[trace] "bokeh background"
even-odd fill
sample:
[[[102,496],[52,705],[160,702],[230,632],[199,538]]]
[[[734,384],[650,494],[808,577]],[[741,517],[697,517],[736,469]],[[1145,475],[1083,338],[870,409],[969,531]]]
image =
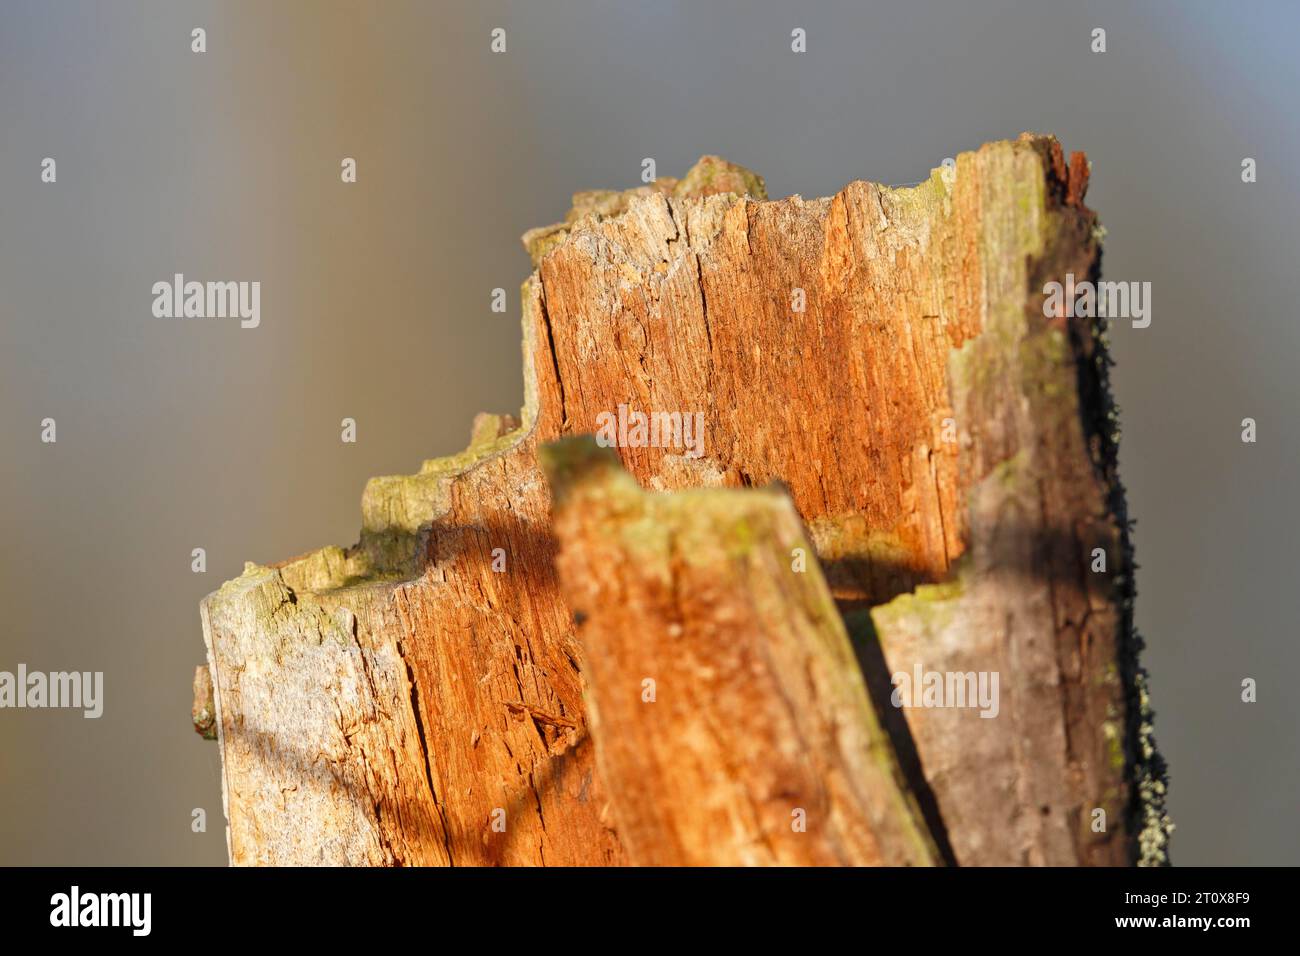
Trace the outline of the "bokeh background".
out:
[[[461,449],[476,410],[516,410],[522,401],[517,288],[530,269],[518,235],[562,216],[575,189],[637,185],[643,157],[655,157],[660,175],[681,175],[701,153],[718,153],[764,173],[772,196],[831,194],[853,179],[914,183],[948,156],[1027,129],[1052,133],[1094,162],[1090,202],[1107,226],[1104,275],[1154,284],[1151,328],[1114,330],[1115,383],[1123,414],[1122,472],[1137,525],[1139,624],[1147,638],[1159,743],[1171,766],[1175,864],[1300,864],[1300,714],[1295,545],[1300,333],[1294,288],[1300,200],[1294,42],[1300,18],[1293,4],[1021,2],[535,2],[1,2],[0,30],[0,668],[104,670],[106,707],[98,722],[67,711],[0,711],[0,864],[220,864],[226,861],[217,750],[189,728],[190,674],[204,656],[197,602],[251,559],[265,562],[357,538],[360,494],[367,476],[413,471],[424,458]],[[177,271],[194,278],[262,281],[262,327],[243,331],[235,320],[156,320],[149,287]],[[340,183],[342,157],[358,159],[359,183]],[[358,420],[358,443],[339,442],[341,418]],[[1244,676],[1260,681],[1257,704],[1239,701]],[[1258,444],[1239,441],[1244,416],[1259,421]],[[58,444],[41,444],[39,422],[57,419]],[[491,289],[508,290],[508,314],[490,312]],[[43,157],[57,159],[58,184],[40,183]],[[1258,159],[1258,183],[1241,183],[1240,161]],[[492,28],[507,29],[507,53],[489,52]],[[1091,28],[1107,29],[1107,53],[1090,52]],[[208,573],[191,573],[193,547],[207,548]],[[207,29],[207,53],[189,52],[194,26]],[[208,811],[207,833],[191,833],[192,809]],[[793,28],[807,30],[807,53],[790,52]]]

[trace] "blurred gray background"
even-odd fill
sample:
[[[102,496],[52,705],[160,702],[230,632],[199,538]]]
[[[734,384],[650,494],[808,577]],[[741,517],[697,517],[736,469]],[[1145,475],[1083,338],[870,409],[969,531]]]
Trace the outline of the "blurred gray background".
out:
[[[1122,473],[1137,526],[1139,603],[1161,747],[1171,766],[1175,864],[1300,864],[1300,700],[1288,688],[1300,668],[1293,545],[1300,537],[1296,498],[1300,335],[1293,294],[1300,185],[1295,175],[1298,12],[1292,4],[1019,2],[524,2],[512,3],[2,2],[0,25],[0,668],[104,670],[106,711],[98,722],[67,711],[0,711],[0,864],[224,863],[218,752],[189,728],[190,674],[204,656],[197,602],[243,567],[357,539],[360,493],[367,476],[413,471],[423,458],[461,449],[476,410],[516,410],[522,401],[517,288],[530,269],[518,235],[562,216],[575,189],[638,185],[642,157],[655,157],[660,175],[680,175],[702,153],[718,153],[765,174],[772,197],[829,195],[854,178],[913,183],[948,156],[1027,129],[1053,133],[1094,162],[1089,202],[1106,224],[1105,276],[1153,283],[1151,328],[1114,330],[1115,382],[1123,416]],[[236,320],[155,320],[150,286],[176,272],[195,278],[262,281],[262,327],[243,331]],[[340,183],[341,157],[358,159],[359,183]],[[1259,703],[1240,703],[1241,678],[1259,680]],[[358,420],[358,444],[339,442],[342,417]],[[39,442],[41,418],[57,419],[58,444]],[[192,27],[207,28],[208,53],[190,53]],[[1259,421],[1258,444],[1239,441],[1244,416]],[[57,159],[58,184],[40,183],[43,157]],[[510,294],[506,316],[489,311],[495,286]],[[1107,29],[1107,53],[1090,53],[1091,28]],[[1258,159],[1258,183],[1241,183],[1240,161]],[[207,548],[208,573],[190,572],[193,547]],[[507,53],[489,52],[489,32],[507,29]],[[807,30],[807,53],[790,52],[793,28]],[[190,832],[195,807],[207,809],[207,833]]]

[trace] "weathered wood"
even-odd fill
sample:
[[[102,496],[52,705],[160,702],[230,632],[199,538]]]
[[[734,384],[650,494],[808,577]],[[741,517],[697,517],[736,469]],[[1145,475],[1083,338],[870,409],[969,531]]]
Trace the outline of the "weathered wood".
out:
[[[193,682],[192,722],[195,730],[203,739],[212,740],[217,739],[215,703],[211,678],[207,664],[196,666]]]
[[[204,602],[233,862],[622,864],[628,849],[614,828],[624,809],[596,765],[583,698],[582,650],[555,575],[549,492],[537,461],[538,443],[603,428],[619,410],[702,418],[702,445],[623,442],[618,455],[640,485],[659,490],[784,482],[851,626],[869,687],[942,858],[962,863],[1116,863],[1160,860],[1167,829],[1131,631],[1131,567],[1098,322],[1043,318],[1043,282],[1097,274],[1096,218],[1082,204],[1087,164],[1079,157],[1068,170],[1054,139],[1028,136],[983,147],[910,190],[855,182],[830,199],[766,201],[758,177],[710,157],[683,179],[625,193],[580,194],[567,221],[525,237],[538,269],[524,287],[524,406],[519,424],[483,417],[467,452],[427,462],[418,475],[373,479],[364,493],[362,540],[351,549],[327,548],[279,566],[253,567]],[[935,672],[999,671],[1003,707],[995,720],[964,710],[890,707],[888,675],[917,665]],[[1091,548],[1107,550],[1108,574],[1089,571]],[[1089,827],[1093,807],[1107,810],[1106,832]]]
[[[591,438],[572,438],[540,450],[553,487],[561,585],[575,616],[586,663],[588,718],[619,834],[632,863],[646,865],[929,865],[939,859],[918,808],[913,805],[889,741],[877,721],[838,610],[814,560],[799,517],[783,491],[712,489],[646,494],[622,468],[613,449],[599,449]]]

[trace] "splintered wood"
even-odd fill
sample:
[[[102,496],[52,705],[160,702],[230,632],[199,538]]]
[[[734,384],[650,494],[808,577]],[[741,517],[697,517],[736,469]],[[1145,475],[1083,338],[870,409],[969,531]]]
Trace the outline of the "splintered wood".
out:
[[[788,497],[777,491],[736,492],[717,488],[647,495],[620,466],[612,450],[600,450],[591,438],[573,438],[541,449],[554,491],[555,531],[562,544],[558,565],[565,596],[575,610],[586,663],[588,718],[596,743],[598,767],[616,811],[619,837],[633,862],[651,865],[917,865],[935,862],[937,855],[907,791],[891,747],[877,721],[840,616],[816,565],[796,573],[799,556],[812,550]]]
[[[1031,135],[982,147],[910,190],[855,181],[831,199],[767,201],[760,177],[710,156],[682,178],[627,192],[580,193],[567,220],[524,237],[537,268],[524,287],[524,405],[520,419],[480,415],[467,451],[367,485],[360,542],[268,566],[251,565],[202,604],[232,863],[409,865],[834,864],[1119,864],[1161,861],[1166,830],[1131,622],[1131,564],[1099,321],[1043,317],[1044,283],[1098,275],[1096,217],[1082,204],[1087,162],[1065,163],[1056,140]],[[566,443],[551,453],[557,500],[538,461],[542,444],[588,433],[611,452]],[[1094,548],[1108,555],[1107,572],[1090,570]]]

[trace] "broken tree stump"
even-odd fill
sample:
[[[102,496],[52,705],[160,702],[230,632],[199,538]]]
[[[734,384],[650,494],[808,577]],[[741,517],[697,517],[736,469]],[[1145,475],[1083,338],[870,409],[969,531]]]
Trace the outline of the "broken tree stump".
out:
[[[784,483],[855,644],[857,662],[909,795],[942,862],[965,864],[1114,864],[1163,862],[1168,825],[1132,622],[1132,569],[1101,320],[1044,317],[1044,282],[1098,275],[1097,219],[1083,204],[1087,165],[1078,153],[1068,168],[1056,140],[1028,135],[966,153],[913,189],[854,182],[831,199],[767,201],[758,176],[708,156],[684,178],[630,191],[579,194],[566,221],[524,237],[538,269],[523,287],[525,405],[519,421],[480,415],[467,451],[427,462],[416,475],[372,479],[364,492],[361,541],[271,566],[254,565],[203,602],[232,863],[615,865],[659,858],[637,834],[664,812],[638,803],[628,781],[607,779],[606,734],[644,730],[589,722],[583,642],[556,576],[551,494],[537,459],[540,443],[589,432],[611,440],[632,479],[652,491]],[[968,707],[892,706],[897,674],[996,675],[1000,694],[996,718]],[[807,862],[918,862],[866,812],[861,832],[805,833]],[[748,755],[724,773],[778,803],[785,782]],[[746,854],[764,827],[735,818],[731,863],[792,860],[784,851]],[[608,567],[608,585],[635,594],[649,586],[635,562]],[[787,716],[793,728],[817,727],[817,712]],[[860,715],[850,733],[871,741],[870,722]],[[1089,567],[1096,548],[1108,557],[1104,574]],[[747,590],[728,596],[753,614]],[[864,804],[840,800],[845,820]]]

